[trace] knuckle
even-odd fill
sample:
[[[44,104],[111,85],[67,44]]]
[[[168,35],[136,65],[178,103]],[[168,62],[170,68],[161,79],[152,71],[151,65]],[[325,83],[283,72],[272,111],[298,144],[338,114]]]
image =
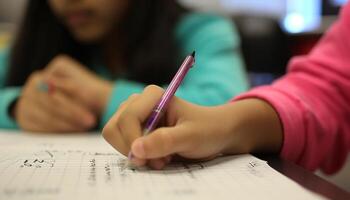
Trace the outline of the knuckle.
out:
[[[35,71],[29,76],[29,80],[35,81],[40,79],[41,77],[41,72],[39,71]]]
[[[163,91],[164,90],[160,87],[156,85],[148,85],[144,90],[145,93],[162,93]]]
[[[119,106],[118,111],[122,110],[127,106],[128,102],[129,101],[126,101],[122,102]]]
[[[63,67],[63,68],[67,65],[65,64],[69,61],[70,57],[64,54],[60,54],[53,58],[51,62],[49,63],[48,68],[50,70],[55,70]]]
[[[58,63],[65,62],[67,60],[69,60],[69,56],[64,54],[60,54],[56,56],[53,60],[54,63]]]
[[[120,118],[116,119],[116,123],[115,123],[118,129],[118,132],[119,130],[121,134],[122,133],[128,125],[129,123],[129,117],[126,115],[122,113],[119,117]]]
[[[121,103],[119,107],[119,110],[124,109],[122,110],[126,109],[130,110],[130,106],[128,105],[132,105],[131,103],[135,101],[140,95],[138,94],[133,94],[129,96],[128,99]]]
[[[120,116],[123,112],[124,108],[126,105],[122,105],[115,113],[111,118],[109,121],[117,122],[116,121],[118,120]]]
[[[132,101],[136,99],[141,95],[139,94],[134,93],[136,94],[131,94],[128,99],[127,101]]]
[[[129,123],[140,123],[140,110],[136,108],[137,107],[130,105],[132,106],[128,106],[122,114],[121,112],[120,119],[121,117],[123,121],[118,122],[121,123],[125,125],[126,126],[131,124]]]
[[[69,59],[69,56],[65,54],[60,54],[56,56],[58,57],[56,58],[61,59]]]
[[[62,60],[60,55],[59,55],[55,57],[51,60],[51,61],[48,66],[49,66],[50,69],[54,68],[56,65],[61,63],[61,59]]]

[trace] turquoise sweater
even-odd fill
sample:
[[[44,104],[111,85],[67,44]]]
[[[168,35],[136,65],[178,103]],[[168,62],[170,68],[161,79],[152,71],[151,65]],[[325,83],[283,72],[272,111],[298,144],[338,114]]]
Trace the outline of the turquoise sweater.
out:
[[[176,93],[177,96],[194,103],[202,105],[211,106],[225,103],[233,96],[245,91],[248,87],[247,79],[240,54],[239,47],[239,38],[230,20],[215,15],[198,13],[194,13],[186,16],[181,20],[176,29],[175,39],[180,48],[180,60],[184,59],[186,55],[196,49],[196,63],[195,67],[191,69],[183,83]],[[9,106],[21,94],[21,87],[4,87],[5,78],[8,67],[8,51],[4,50],[0,53],[0,128],[17,128],[17,123],[9,116]],[[146,85],[144,84],[123,79],[117,79],[111,96],[109,102],[101,119],[100,126],[101,128],[114,113],[122,102],[128,98],[132,93],[140,93]],[[107,78],[105,72],[102,68],[95,71],[99,75]]]

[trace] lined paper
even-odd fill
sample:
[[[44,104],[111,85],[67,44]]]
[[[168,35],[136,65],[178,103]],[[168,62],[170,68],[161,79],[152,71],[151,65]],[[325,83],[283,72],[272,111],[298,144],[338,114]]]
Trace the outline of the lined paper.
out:
[[[157,171],[145,168],[141,169],[132,169],[122,170],[125,158],[108,145],[99,134],[66,135],[62,136],[56,135],[46,136],[21,133],[0,131],[0,199],[33,199],[38,200],[55,199],[74,200],[79,199],[83,200],[101,199],[106,200],[113,199],[160,199],[164,200],[181,199],[198,199],[202,200],[223,199],[306,199],[310,200],[323,198],[303,188],[271,168],[266,162],[251,155],[244,155],[224,157],[207,162],[191,164],[179,163],[168,166],[165,170]]]

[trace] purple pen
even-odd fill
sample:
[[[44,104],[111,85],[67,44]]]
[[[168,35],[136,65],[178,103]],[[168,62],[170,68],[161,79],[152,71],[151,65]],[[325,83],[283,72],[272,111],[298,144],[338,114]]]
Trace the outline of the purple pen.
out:
[[[147,135],[154,130],[157,126],[159,121],[162,117],[171,99],[174,95],[176,91],[184,79],[186,75],[190,68],[194,65],[195,61],[195,50],[191,55],[187,56],[169,85],[156,106],[155,106],[146,123],[143,132],[143,136]],[[129,160],[133,157],[131,151],[128,156]],[[130,164],[127,162],[124,168],[126,168]]]
[[[171,99],[182,82],[190,68],[194,65],[195,61],[195,53],[194,51],[191,55],[187,56],[174,77],[173,78],[170,84],[163,95],[162,96],[159,102],[154,108],[151,114],[148,119],[143,131],[143,135],[145,136],[155,129],[158,124],[158,123],[167,107]]]

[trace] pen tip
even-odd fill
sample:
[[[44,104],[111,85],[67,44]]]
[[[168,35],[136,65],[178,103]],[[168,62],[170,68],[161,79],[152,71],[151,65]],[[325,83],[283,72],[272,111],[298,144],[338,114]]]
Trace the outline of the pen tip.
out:
[[[191,55],[194,59],[196,52],[194,50]]]

